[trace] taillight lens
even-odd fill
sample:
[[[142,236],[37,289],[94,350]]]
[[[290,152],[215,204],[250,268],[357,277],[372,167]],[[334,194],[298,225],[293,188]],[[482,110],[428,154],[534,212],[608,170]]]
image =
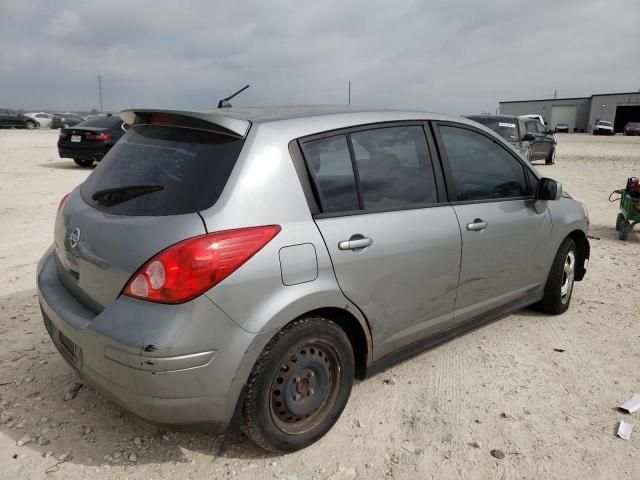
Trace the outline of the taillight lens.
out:
[[[105,132],[103,132],[99,134],[86,134],[85,138],[88,140],[106,141],[110,138],[109,134]]]
[[[140,268],[129,281],[123,291],[126,296],[154,302],[171,304],[184,303],[202,294],[229,276],[273,239],[282,229],[277,225],[264,226],[236,229],[212,233],[194,237],[176,244],[159,253]]]
[[[67,136],[67,134],[62,132],[60,132],[59,135],[59,139],[65,139]]]
[[[70,194],[71,193],[66,193],[61,199],[58,206],[58,210],[56,211],[60,211],[63,206],[67,200]]]

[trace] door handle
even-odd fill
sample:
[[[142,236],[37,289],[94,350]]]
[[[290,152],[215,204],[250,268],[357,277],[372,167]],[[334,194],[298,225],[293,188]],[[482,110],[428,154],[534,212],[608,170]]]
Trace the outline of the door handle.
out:
[[[359,236],[361,235],[355,236],[355,235],[349,240],[339,242],[338,247],[341,250],[357,250],[365,248],[373,244],[373,239],[366,237]]]
[[[488,224],[489,223],[479,218],[477,218],[471,223],[467,224],[467,230],[472,231],[481,231],[487,228]]]

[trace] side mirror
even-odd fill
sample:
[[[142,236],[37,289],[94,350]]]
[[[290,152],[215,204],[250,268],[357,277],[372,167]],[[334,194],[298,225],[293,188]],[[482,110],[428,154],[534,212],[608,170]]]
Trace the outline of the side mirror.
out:
[[[562,196],[562,185],[561,183],[549,178],[541,178],[539,182],[536,197],[539,200],[559,200]]]
[[[527,133],[522,137],[522,141],[526,141],[530,142],[535,140],[535,136],[533,134]]]

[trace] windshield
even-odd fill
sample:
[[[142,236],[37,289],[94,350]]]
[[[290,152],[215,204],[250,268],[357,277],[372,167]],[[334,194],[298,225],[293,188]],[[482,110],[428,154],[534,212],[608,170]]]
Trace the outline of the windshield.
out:
[[[119,140],[82,185],[81,191],[84,201],[90,205],[113,214],[126,215],[173,215],[191,213],[209,208],[215,203],[225,186],[243,145],[243,140],[210,132],[165,126],[138,126],[131,129]]]
[[[473,120],[478,122],[484,125],[492,130],[507,140],[513,142],[517,141],[518,137],[517,136],[516,125],[515,121],[501,121],[496,119],[488,118],[472,118]]]
[[[605,121],[601,121],[600,120],[599,125],[610,126],[612,125],[612,122]]]

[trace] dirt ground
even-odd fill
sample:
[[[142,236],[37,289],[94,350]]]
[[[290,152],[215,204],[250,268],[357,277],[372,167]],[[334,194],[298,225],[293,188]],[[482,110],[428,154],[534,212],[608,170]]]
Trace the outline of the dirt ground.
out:
[[[0,130],[0,431],[0,479],[168,478],[313,479],[391,478],[408,479],[611,479],[640,479],[640,412],[627,416],[615,408],[633,393],[640,393],[640,234],[633,232],[627,242],[618,241],[614,227],[617,205],[606,200],[612,190],[623,187],[628,176],[640,176],[640,137],[593,137],[585,134],[560,135],[556,166],[536,166],[545,175],[559,180],[574,197],[586,203],[591,217],[591,260],[586,279],[577,285],[569,312],[555,318],[528,310],[521,311],[420,355],[355,386],[342,418],[323,440],[301,452],[284,456],[267,455],[238,434],[222,436],[201,433],[164,431],[130,415],[87,386],[80,389],[76,397],[65,400],[65,392],[78,379],[52,346],[41,321],[34,288],[36,262],[52,240],[53,222],[59,200],[91,172],[57,156],[55,131]],[[615,437],[615,429],[622,418],[638,424],[629,442]],[[499,449],[505,457],[496,459],[490,451]]]

